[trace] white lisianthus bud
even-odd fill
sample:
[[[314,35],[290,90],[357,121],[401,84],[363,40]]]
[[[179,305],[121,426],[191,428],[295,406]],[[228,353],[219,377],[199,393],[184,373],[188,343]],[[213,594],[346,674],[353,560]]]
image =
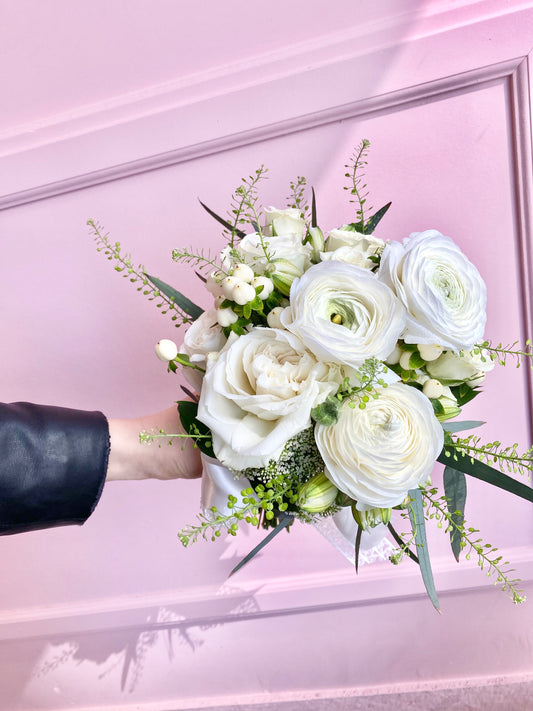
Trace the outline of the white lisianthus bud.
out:
[[[270,328],[285,329],[280,319],[281,314],[284,310],[284,307],[279,306],[272,309],[267,316],[267,323]]]
[[[254,273],[252,268],[246,264],[242,263],[238,263],[234,268],[232,272],[233,277],[247,283],[251,283],[254,277]]]
[[[260,299],[264,301],[270,296],[274,289],[274,285],[271,279],[267,277],[263,276],[258,276],[253,279],[251,283],[254,289],[262,286],[263,290],[259,294]]]
[[[387,525],[390,521],[392,512],[391,508],[366,508],[363,510],[358,510],[355,505],[352,508],[352,512],[354,519],[359,526],[364,530],[375,527],[382,524]]]
[[[216,316],[218,324],[223,328],[231,325],[237,321],[238,317],[232,309],[228,308],[218,308],[216,312]]]
[[[419,344],[417,347],[420,354],[424,361],[429,362],[436,360],[442,353],[444,349],[443,346],[438,345],[434,344]]]
[[[238,283],[234,286],[233,291],[232,300],[236,303],[240,305],[244,305],[254,300],[256,296],[255,289],[251,284],[237,280]]]
[[[239,280],[232,276],[228,276],[223,279],[221,283],[222,290],[223,294],[226,298],[230,300],[234,300],[233,297],[233,292],[236,286],[239,282]]]
[[[176,344],[172,340],[168,339],[162,339],[156,344],[155,349],[156,354],[159,359],[164,362],[169,362],[174,360],[178,353],[178,349]]]
[[[318,227],[309,227],[304,243],[310,244],[312,248],[312,261],[316,263],[320,261],[320,253],[325,250],[325,239],[322,230]]]
[[[214,296],[218,296],[222,294],[222,287],[221,282],[222,278],[220,272],[214,271],[208,275],[205,285],[208,291]]]
[[[443,395],[444,391],[444,387],[438,380],[430,378],[424,383],[423,387],[423,391],[424,395],[430,399],[438,399]]]
[[[323,472],[314,476],[300,487],[298,494],[298,507],[311,513],[318,513],[324,511],[331,506],[334,502],[338,493],[337,487],[326,477]]]
[[[389,356],[385,359],[385,363],[389,365],[394,365],[399,363],[401,356],[403,352],[401,348],[397,344],[394,349]]]
[[[283,258],[279,258],[272,261],[267,268],[266,273],[271,279],[276,289],[286,296],[290,295],[290,289],[294,279],[301,277],[303,273],[297,266],[288,260]]]

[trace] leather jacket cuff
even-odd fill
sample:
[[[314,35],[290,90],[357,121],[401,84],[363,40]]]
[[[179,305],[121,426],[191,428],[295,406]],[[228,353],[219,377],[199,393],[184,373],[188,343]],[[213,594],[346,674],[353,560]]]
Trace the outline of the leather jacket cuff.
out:
[[[100,497],[106,476],[109,453],[109,428],[105,416],[101,413],[23,403],[0,404],[0,534],[8,534],[68,524],[82,524],[93,511]]]

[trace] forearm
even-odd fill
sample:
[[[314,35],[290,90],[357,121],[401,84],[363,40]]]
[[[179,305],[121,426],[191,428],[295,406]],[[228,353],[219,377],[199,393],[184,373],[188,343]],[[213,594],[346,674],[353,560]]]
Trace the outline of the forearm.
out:
[[[201,476],[201,464],[199,450],[194,447],[191,438],[160,438],[149,444],[140,442],[139,433],[145,431],[157,433],[161,430],[168,434],[184,434],[176,407],[174,406],[164,411],[134,419],[109,419],[109,426],[111,446],[106,481],[135,480],[150,478],[164,479],[181,478],[195,478]]]

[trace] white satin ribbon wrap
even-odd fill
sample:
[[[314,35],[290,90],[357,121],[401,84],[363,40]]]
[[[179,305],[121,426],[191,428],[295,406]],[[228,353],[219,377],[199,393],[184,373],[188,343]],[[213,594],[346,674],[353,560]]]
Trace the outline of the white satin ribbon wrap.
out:
[[[235,474],[215,459],[201,453],[203,468],[203,473],[201,485],[201,511],[208,518],[214,518],[212,507],[216,507],[218,514],[227,515],[230,511],[227,506],[229,494],[240,500],[242,490],[251,486],[249,480],[244,477],[236,478]],[[357,525],[352,516],[349,508],[343,508],[333,516],[323,518],[318,520],[315,527],[334,547],[353,563],[355,559],[355,541],[357,530]],[[386,537],[387,530],[384,524],[362,532],[359,556],[359,564],[371,563],[380,560],[387,560],[394,547]]]

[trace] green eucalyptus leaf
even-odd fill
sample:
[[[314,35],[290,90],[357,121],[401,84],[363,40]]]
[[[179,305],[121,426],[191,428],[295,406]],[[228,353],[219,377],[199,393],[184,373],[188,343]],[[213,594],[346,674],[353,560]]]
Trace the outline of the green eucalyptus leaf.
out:
[[[462,526],[464,522],[464,513],[467,493],[466,478],[463,472],[446,465],[443,476],[444,490],[447,501],[447,507],[453,522],[458,526]],[[450,541],[453,554],[459,563],[461,549],[461,534],[453,525],[450,529]]]
[[[533,489],[529,486],[522,483],[504,474],[498,470],[482,462],[460,452],[454,450],[454,448],[445,444],[443,449],[437,460],[441,463],[445,465],[486,482],[501,489],[514,494],[528,501],[533,502]]]
[[[408,491],[411,501],[408,510],[412,528],[415,539],[422,577],[426,590],[431,601],[436,610],[440,613],[440,606],[438,600],[432,572],[426,534],[424,513],[422,499],[422,492],[417,488]]]
[[[315,192],[313,186],[312,188],[312,195],[311,216],[311,226],[313,227],[317,227],[317,220],[316,201]]]
[[[254,557],[258,553],[279,533],[286,528],[291,525],[294,519],[294,515],[282,512],[280,516],[280,520],[277,526],[255,547],[234,567],[228,576],[228,578],[232,576]]]
[[[363,528],[359,524],[358,527],[357,532],[355,540],[355,570],[358,574],[360,548]]]
[[[373,215],[369,219],[364,227],[364,234],[372,234],[375,229],[383,217],[391,206],[391,201],[381,208]]]
[[[233,234],[234,234],[241,239],[245,236],[245,232],[237,228],[216,213],[199,200],[200,203],[205,210],[218,222],[222,225]]]
[[[444,430],[448,432],[459,432],[476,428],[485,424],[485,421],[459,421],[451,422],[449,421],[441,423]]]
[[[146,278],[162,293],[172,300],[186,313],[195,321],[204,311],[185,296],[171,286],[159,279],[148,274],[145,274]]]

